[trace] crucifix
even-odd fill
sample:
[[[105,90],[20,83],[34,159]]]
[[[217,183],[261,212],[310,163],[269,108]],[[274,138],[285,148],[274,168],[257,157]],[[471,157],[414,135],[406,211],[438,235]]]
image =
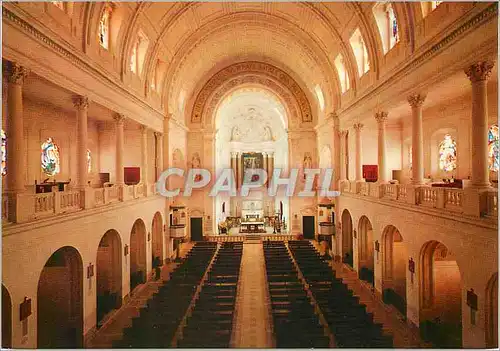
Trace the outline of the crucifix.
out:
[[[410,258],[408,262],[408,268],[410,272],[411,276],[411,282],[413,285],[414,280],[415,266],[415,261],[412,259],[414,258]]]
[[[467,293],[467,304],[470,308],[471,312],[471,324],[475,326],[476,313],[478,309],[478,298],[476,293],[475,295],[474,289],[471,288]]]

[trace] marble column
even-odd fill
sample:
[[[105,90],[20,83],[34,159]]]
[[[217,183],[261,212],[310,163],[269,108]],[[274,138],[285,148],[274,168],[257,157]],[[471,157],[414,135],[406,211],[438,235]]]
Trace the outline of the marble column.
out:
[[[356,169],[355,170],[355,179],[358,183],[364,181],[363,177],[362,168],[362,145],[361,132],[364,125],[360,123],[355,123],[357,124],[354,124],[355,135],[356,151],[355,149],[356,154],[355,165]]]
[[[375,118],[378,125],[378,183],[386,183],[388,180],[386,157],[386,124],[388,113],[383,111],[375,113]]]
[[[169,138],[170,120],[174,116],[170,113],[169,113],[164,117],[163,128],[163,169],[166,169],[170,167],[169,152]]]
[[[465,72],[471,82],[472,88],[472,111],[471,115],[472,119],[472,132],[471,141],[472,163],[471,186],[475,188],[485,188],[490,187],[488,161],[488,121],[487,98],[487,81],[490,77],[493,66],[492,62],[483,61],[472,65],[465,70]]]
[[[341,135],[340,126],[340,121],[336,113],[331,113],[330,116],[333,120],[333,124],[334,128],[333,133],[334,163],[333,186],[333,190],[339,190],[341,163],[341,152],[340,148],[341,144],[340,139]]]
[[[124,142],[124,123],[125,119],[124,115],[120,114],[116,114],[114,117],[116,126],[116,165],[115,169],[116,175],[116,185],[124,185],[124,166],[123,162]]]
[[[424,94],[415,94],[408,97],[408,101],[412,110],[412,184],[416,185],[420,185],[424,184],[423,150],[423,135],[422,112],[422,106],[426,97]]]
[[[7,70],[6,74],[8,79],[7,90],[7,121],[6,125],[7,147],[7,174],[6,191],[12,193],[21,193],[25,191],[26,176],[25,149],[23,111],[23,103],[22,92],[24,80],[28,73],[27,69],[15,63],[9,62],[7,65]]]
[[[269,180],[269,176],[268,159],[268,154],[265,152],[263,152],[263,164],[262,168],[267,172],[268,177],[266,181],[266,185]]]
[[[154,132],[155,137],[156,149],[156,173],[155,182],[156,182],[160,175],[164,170],[163,165],[163,134],[159,132]]]
[[[88,170],[87,149],[88,131],[87,126],[88,122],[88,98],[83,96],[73,96],[73,103],[76,109],[77,127],[77,189],[83,189],[87,186]]]
[[[237,176],[237,157],[238,153],[236,152],[232,152],[230,153],[231,157],[231,169],[235,178],[234,178],[236,182]]]
[[[237,175],[236,181],[237,189],[240,189],[242,182],[242,155],[241,153],[237,153]]]
[[[347,154],[346,141],[347,132],[348,131],[344,130],[340,132],[340,143],[341,159],[340,176],[341,180],[347,180],[347,171],[346,166],[347,168],[347,161],[346,163],[347,158]]]
[[[271,181],[274,170],[274,152],[269,152],[267,153],[268,157],[268,170],[269,168],[268,175],[268,182],[270,182]]]
[[[148,179],[148,154],[147,150],[148,142],[148,130],[147,126],[143,125],[141,125],[141,183],[147,184],[149,180]]]

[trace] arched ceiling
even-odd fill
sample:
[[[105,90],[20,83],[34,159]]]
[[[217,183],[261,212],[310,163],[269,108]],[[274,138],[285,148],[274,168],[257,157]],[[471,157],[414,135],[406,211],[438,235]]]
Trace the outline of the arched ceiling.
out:
[[[157,58],[167,62],[168,67],[164,81],[163,98],[169,111],[173,112],[179,120],[190,120],[184,111],[189,110],[189,104],[193,104],[197,93],[213,74],[234,63],[251,60],[269,63],[283,70],[295,80],[306,94],[313,110],[314,120],[321,120],[328,112],[335,108],[339,93],[336,73],[333,62],[338,52],[347,50],[346,29],[366,22],[358,5],[347,3],[268,3],[219,2],[213,3],[141,3],[136,10],[131,28],[144,30],[152,44],[146,70],[150,76]],[[315,91],[319,84],[325,99],[324,109],[319,108]]]

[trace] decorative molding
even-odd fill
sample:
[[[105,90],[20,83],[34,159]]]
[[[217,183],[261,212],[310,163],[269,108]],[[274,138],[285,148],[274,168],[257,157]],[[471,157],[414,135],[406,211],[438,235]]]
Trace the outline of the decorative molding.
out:
[[[472,65],[466,69],[465,68],[465,73],[471,81],[473,83],[481,81],[484,81],[488,80],[491,74],[492,70],[494,66],[494,63],[489,61],[483,61]]]
[[[116,113],[113,117],[113,118],[116,122],[118,124],[123,124],[126,119],[126,117],[122,114]]]
[[[359,123],[357,123],[353,125],[353,128],[358,132],[359,132],[363,129],[364,125],[365,124]]]
[[[407,97],[407,99],[409,103],[412,108],[417,108],[422,106],[426,98],[426,94],[422,94],[418,93],[420,94],[414,94]]]
[[[22,85],[29,72],[26,68],[14,62],[7,61],[5,66],[4,69],[4,73],[7,77],[8,78],[8,82],[13,84]]]
[[[266,63],[254,61],[247,61],[234,64],[223,69],[210,78],[198,94],[194,103],[193,110],[191,116],[191,122],[196,123],[201,123],[203,114],[206,113],[207,117],[212,115],[208,112],[218,103],[217,99],[211,97],[217,89],[230,80],[229,90],[241,84],[252,83],[262,84],[266,86],[271,85],[275,90],[278,86],[275,82],[284,87],[290,92],[299,107],[302,122],[312,122],[312,114],[310,105],[306,95],[302,90],[296,81],[285,72],[276,67]],[[254,73],[249,78],[233,79],[239,76],[248,76],[249,73]],[[211,102],[207,109],[207,104],[210,100]],[[282,94],[284,89],[280,89]],[[285,99],[288,97],[282,95]],[[221,92],[218,93],[222,96]]]

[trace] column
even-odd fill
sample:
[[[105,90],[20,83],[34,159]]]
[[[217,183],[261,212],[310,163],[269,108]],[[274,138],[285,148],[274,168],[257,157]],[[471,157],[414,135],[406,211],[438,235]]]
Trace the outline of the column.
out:
[[[412,184],[416,185],[420,185],[424,184],[423,150],[423,136],[422,113],[422,106],[426,96],[422,94],[415,94],[408,97],[408,101],[412,110]]]
[[[235,178],[235,182],[237,178],[237,157],[238,153],[236,152],[231,152],[231,169]]]
[[[156,172],[155,183],[158,178],[159,178],[160,174],[164,171],[163,164],[163,134],[159,132],[154,132],[155,137],[156,149]]]
[[[25,189],[26,175],[25,158],[24,124],[23,117],[23,107],[22,90],[24,79],[29,72],[24,67],[10,61],[7,65],[7,70],[6,74],[8,78],[7,93],[7,121],[6,125],[7,147],[7,176],[6,191],[13,193],[22,193]]]
[[[268,157],[268,170],[269,168],[268,175],[268,182],[270,182],[271,181],[274,170],[274,152],[269,152],[267,153]]]
[[[341,157],[340,176],[341,180],[347,180],[346,157],[347,158],[346,140],[347,132],[348,131],[344,130],[340,132],[340,145]]]
[[[267,185],[269,180],[269,176],[268,161],[268,156],[266,152],[263,152],[263,167],[262,167],[267,173],[268,177],[265,185]]]
[[[339,190],[340,175],[341,165],[341,159],[340,144],[341,146],[340,137],[340,121],[336,113],[331,113],[330,116],[333,120],[334,130],[333,130],[334,160],[334,171],[333,180],[334,178],[333,190]]]
[[[237,175],[236,183],[237,185],[237,189],[240,189],[242,182],[242,164],[241,153],[237,153]]]
[[[364,125],[360,123],[355,123],[357,124],[354,124],[355,135],[356,151],[355,149],[356,154],[355,165],[356,166],[355,173],[355,180],[358,182],[362,182],[364,181],[362,171],[362,147],[361,132]]]
[[[174,116],[170,113],[164,117],[163,128],[163,169],[166,169],[170,167],[169,152],[169,139],[170,119]]]
[[[388,180],[386,161],[386,122],[388,114],[389,113],[381,111],[376,113],[375,116],[378,126],[378,183],[386,183]]]
[[[487,81],[490,77],[493,66],[492,62],[483,61],[475,64],[467,68],[465,72],[471,81],[472,89],[472,134],[471,138],[472,164],[471,185],[475,188],[485,188],[490,187],[488,163],[488,122],[487,99]]]
[[[76,109],[77,127],[77,189],[84,189],[87,185],[88,165],[87,154],[88,146],[87,148],[88,132],[87,126],[88,108],[88,98],[83,96],[73,96],[73,103]]]
[[[148,183],[148,157],[147,148],[148,142],[147,144],[148,138],[148,130],[147,126],[143,125],[141,125],[141,183],[146,184]]]
[[[117,185],[124,185],[124,169],[123,162],[124,140],[124,123],[125,119],[124,115],[120,114],[116,114],[114,117],[116,125],[116,165],[115,169],[116,175],[116,181],[115,181]]]

